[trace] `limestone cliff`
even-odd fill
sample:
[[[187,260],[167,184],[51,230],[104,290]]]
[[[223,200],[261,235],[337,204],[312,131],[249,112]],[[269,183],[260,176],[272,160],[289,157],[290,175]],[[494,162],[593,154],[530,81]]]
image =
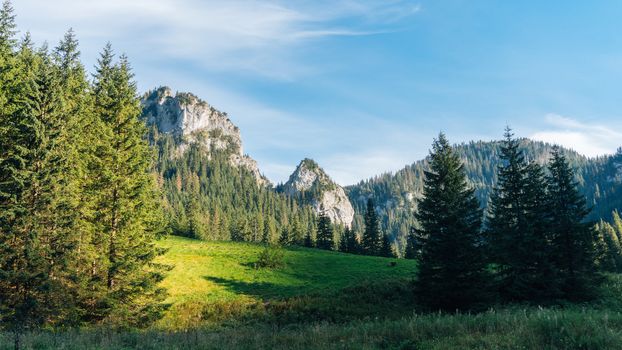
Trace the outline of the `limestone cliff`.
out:
[[[330,178],[316,162],[310,159],[304,159],[298,166],[287,182],[281,186],[280,190],[291,196],[299,196],[310,203],[319,214],[322,207],[333,223],[349,227],[352,223],[354,215],[354,210],[343,188],[332,181]]]
[[[148,125],[155,125],[159,133],[173,134],[178,142],[178,152],[183,153],[190,143],[199,143],[209,153],[215,151],[222,151],[228,153],[230,162],[234,166],[246,167],[257,179],[258,184],[265,185],[270,183],[259,171],[256,161],[243,153],[243,147],[239,128],[233,124],[226,113],[218,110],[191,93],[173,93],[169,87],[161,87],[145,94],[141,101],[143,108],[143,115]]]

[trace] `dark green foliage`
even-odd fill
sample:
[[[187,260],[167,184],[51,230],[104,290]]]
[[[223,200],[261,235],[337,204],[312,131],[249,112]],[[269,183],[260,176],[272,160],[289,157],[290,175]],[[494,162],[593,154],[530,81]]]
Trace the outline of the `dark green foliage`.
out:
[[[577,190],[578,185],[574,179],[574,174],[563,152],[558,148],[554,148],[549,166],[548,186],[549,192],[549,200],[548,207],[552,217],[551,228],[551,239],[553,248],[551,255],[557,274],[557,282],[564,298],[572,300],[581,300],[592,297],[600,279],[595,266],[596,257],[595,244],[597,237],[593,224],[586,221],[589,212],[587,208],[585,199]]]
[[[498,181],[491,198],[488,210],[487,231],[491,260],[495,265],[495,271],[497,286],[502,297],[507,300],[525,300],[538,301],[547,299],[557,295],[556,286],[552,281],[554,277],[550,260],[549,229],[552,218],[548,216],[546,184],[542,167],[535,163],[527,163],[521,150],[519,140],[515,139],[507,128],[500,158],[503,163],[499,166]]]
[[[42,326],[56,328],[106,320],[124,324],[146,326],[162,312],[163,293],[156,285],[162,278],[163,269],[151,262],[159,252],[152,243],[160,231],[159,200],[151,173],[151,152],[145,139],[146,130],[139,118],[140,107],[127,60],[123,58],[114,65],[107,55],[105,64],[99,66],[94,85],[90,86],[79,58],[78,41],[70,30],[51,54],[46,47],[35,51],[27,34],[19,48],[15,46],[13,17],[10,4],[6,1],[0,13],[0,318],[2,325],[19,335],[22,331]]]
[[[612,225],[602,220],[596,226],[598,238],[597,236],[596,249],[597,259],[599,270],[606,272],[622,272],[622,251],[616,230]]]
[[[315,243],[312,236],[312,230],[310,229],[308,229],[306,235],[305,234],[304,246],[310,248],[315,247]]]
[[[86,311],[91,320],[111,319],[118,323],[142,326],[159,316],[163,309],[164,291],[156,285],[163,279],[163,269],[153,263],[153,259],[159,254],[153,242],[163,232],[162,213],[159,209],[159,197],[151,170],[152,154],[146,139],[147,130],[140,118],[141,111],[136,89],[127,59],[122,55],[118,63],[114,63],[112,49],[108,44],[101,55],[94,77],[93,98],[93,110],[101,122],[98,146],[95,150],[96,165],[90,175],[98,180],[90,185],[94,195],[92,206],[94,234],[92,243],[97,251],[102,253],[96,259],[89,286],[92,300]]]
[[[444,310],[451,311],[475,308],[485,300],[488,277],[485,272],[486,264],[480,229],[482,213],[472,188],[468,186],[462,162],[449,144],[443,133],[434,142],[430,157],[430,170],[425,172],[425,187],[416,217],[419,224],[417,231],[417,240],[420,250],[418,255],[419,265],[415,289],[418,301],[430,310]]]
[[[353,229],[363,231],[368,198],[372,198],[375,203],[381,230],[395,238],[395,242],[399,250],[403,250],[410,230],[416,223],[412,214],[417,208],[417,198],[422,197],[424,173],[430,158],[428,158],[416,162],[394,173],[386,173],[345,188],[348,196],[355,210]],[[622,163],[622,150],[615,155],[589,159],[573,151],[567,150],[566,155],[575,172],[580,192],[586,196],[588,205],[594,209],[589,217],[593,220],[605,219],[610,221],[612,212],[616,209],[622,210],[622,171],[619,170]],[[454,146],[455,150],[463,161],[469,184],[473,187],[483,209],[487,206],[490,195],[497,182],[497,170],[501,161],[499,157],[502,141],[485,142],[479,141]],[[519,143],[526,159],[542,165],[549,159],[552,148],[550,144],[520,138]]]
[[[379,226],[378,218],[375,207],[373,199],[369,198],[367,201],[367,207],[364,220],[365,225],[361,242],[361,253],[368,255],[378,255],[380,251],[382,242],[381,241],[381,234]]]
[[[334,250],[334,239],[333,228],[330,219],[326,214],[322,206],[318,219],[316,245],[317,248],[327,250]]]
[[[259,258],[255,265],[257,269],[258,268],[268,268],[272,269],[277,268],[284,266],[284,253],[283,249],[277,246],[266,245],[264,249],[260,252]]]
[[[416,234],[415,230],[411,230],[411,233],[407,236],[406,245],[404,253],[404,258],[407,259],[416,259],[417,253],[417,243]]]
[[[343,231],[340,238],[339,247],[339,251],[347,253],[355,254],[359,254],[361,251],[360,244],[357,236],[355,232],[350,228],[346,227]]]
[[[279,239],[279,244],[282,245],[286,246],[291,244],[293,242],[292,241],[289,234],[289,230],[287,227],[283,227]]]
[[[383,257],[387,257],[391,258],[396,257],[396,255],[392,245],[389,237],[385,234],[382,235],[382,236],[380,249],[378,255]]]
[[[288,229],[292,244],[303,245],[306,231],[314,228],[315,215],[310,205],[299,205],[295,200],[275,191],[267,186],[258,185],[256,178],[247,168],[230,165],[230,150],[215,150],[207,151],[200,143],[189,143],[183,153],[178,152],[180,141],[172,134],[159,134],[156,127],[152,124],[150,134],[151,141],[158,152],[158,160],[156,169],[157,179],[165,195],[164,207],[171,231],[176,235],[207,240],[229,240],[270,243],[278,241],[283,229]]]

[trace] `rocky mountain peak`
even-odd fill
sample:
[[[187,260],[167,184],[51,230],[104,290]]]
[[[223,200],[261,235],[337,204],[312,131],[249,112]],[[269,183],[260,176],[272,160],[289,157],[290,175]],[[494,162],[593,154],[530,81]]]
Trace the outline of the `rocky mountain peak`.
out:
[[[218,110],[194,94],[186,92],[174,92],[168,87],[164,86],[146,93],[141,100],[143,108],[143,115],[148,125],[155,125],[159,133],[174,135],[179,141],[178,150],[183,153],[189,144],[196,143],[200,144],[208,153],[214,151],[222,151],[229,154],[230,163],[235,166],[243,166],[254,174],[259,184],[264,185],[270,183],[259,171],[256,161],[243,153],[243,147],[239,128],[231,121],[226,113]]]
[[[292,174],[287,182],[282,186],[281,190],[291,196],[296,196],[304,192],[305,197],[314,208],[318,214],[323,206],[326,215],[327,215],[333,223],[349,227],[353,220],[354,214],[354,210],[343,188],[335,183],[315,161],[306,157],[300,163]]]

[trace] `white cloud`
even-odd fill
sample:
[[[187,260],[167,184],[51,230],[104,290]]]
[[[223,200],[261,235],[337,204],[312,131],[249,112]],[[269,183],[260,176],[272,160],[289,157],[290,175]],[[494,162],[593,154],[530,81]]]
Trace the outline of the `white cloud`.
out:
[[[406,0],[382,1],[300,1],[296,2],[272,0],[259,1],[247,0],[212,0],[208,1],[190,0],[105,0],[20,0],[15,2],[20,28],[31,31],[36,40],[46,40],[54,44],[68,27],[73,27],[89,49],[98,50],[108,39],[123,51],[129,51],[130,58],[139,55],[167,56],[173,58],[183,58],[213,70],[238,71],[242,70],[280,79],[288,79],[308,71],[302,63],[296,64],[294,56],[300,55],[301,44],[326,37],[368,35],[390,30],[395,23],[418,12],[421,7]],[[94,48],[89,46],[95,40]]]
[[[530,137],[531,139],[538,140],[560,145],[574,150],[589,157],[614,153],[616,149],[622,145],[622,132],[613,129],[604,125],[584,123],[574,119],[554,114],[550,114],[545,117],[545,122],[550,126],[550,130],[541,131],[533,133]]]

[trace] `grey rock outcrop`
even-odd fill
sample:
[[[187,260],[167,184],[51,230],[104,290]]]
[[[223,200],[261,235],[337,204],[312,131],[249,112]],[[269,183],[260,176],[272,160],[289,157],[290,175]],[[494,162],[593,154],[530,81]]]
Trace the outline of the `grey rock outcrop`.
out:
[[[228,153],[230,163],[234,166],[245,167],[253,174],[260,185],[266,185],[270,182],[260,173],[256,161],[243,153],[243,147],[239,128],[233,124],[226,113],[218,110],[191,93],[173,93],[169,87],[161,87],[145,94],[141,101],[143,108],[143,115],[148,125],[155,125],[159,133],[173,134],[178,142],[177,150],[180,154],[184,152],[189,144],[198,143],[209,153],[213,151],[224,151]]]
[[[343,188],[332,181],[330,178],[316,162],[310,159],[304,159],[298,166],[287,182],[282,186],[281,190],[290,196],[294,196],[304,192],[307,199],[318,214],[323,209],[326,214],[334,224],[350,227],[352,223],[354,215],[354,210]]]

